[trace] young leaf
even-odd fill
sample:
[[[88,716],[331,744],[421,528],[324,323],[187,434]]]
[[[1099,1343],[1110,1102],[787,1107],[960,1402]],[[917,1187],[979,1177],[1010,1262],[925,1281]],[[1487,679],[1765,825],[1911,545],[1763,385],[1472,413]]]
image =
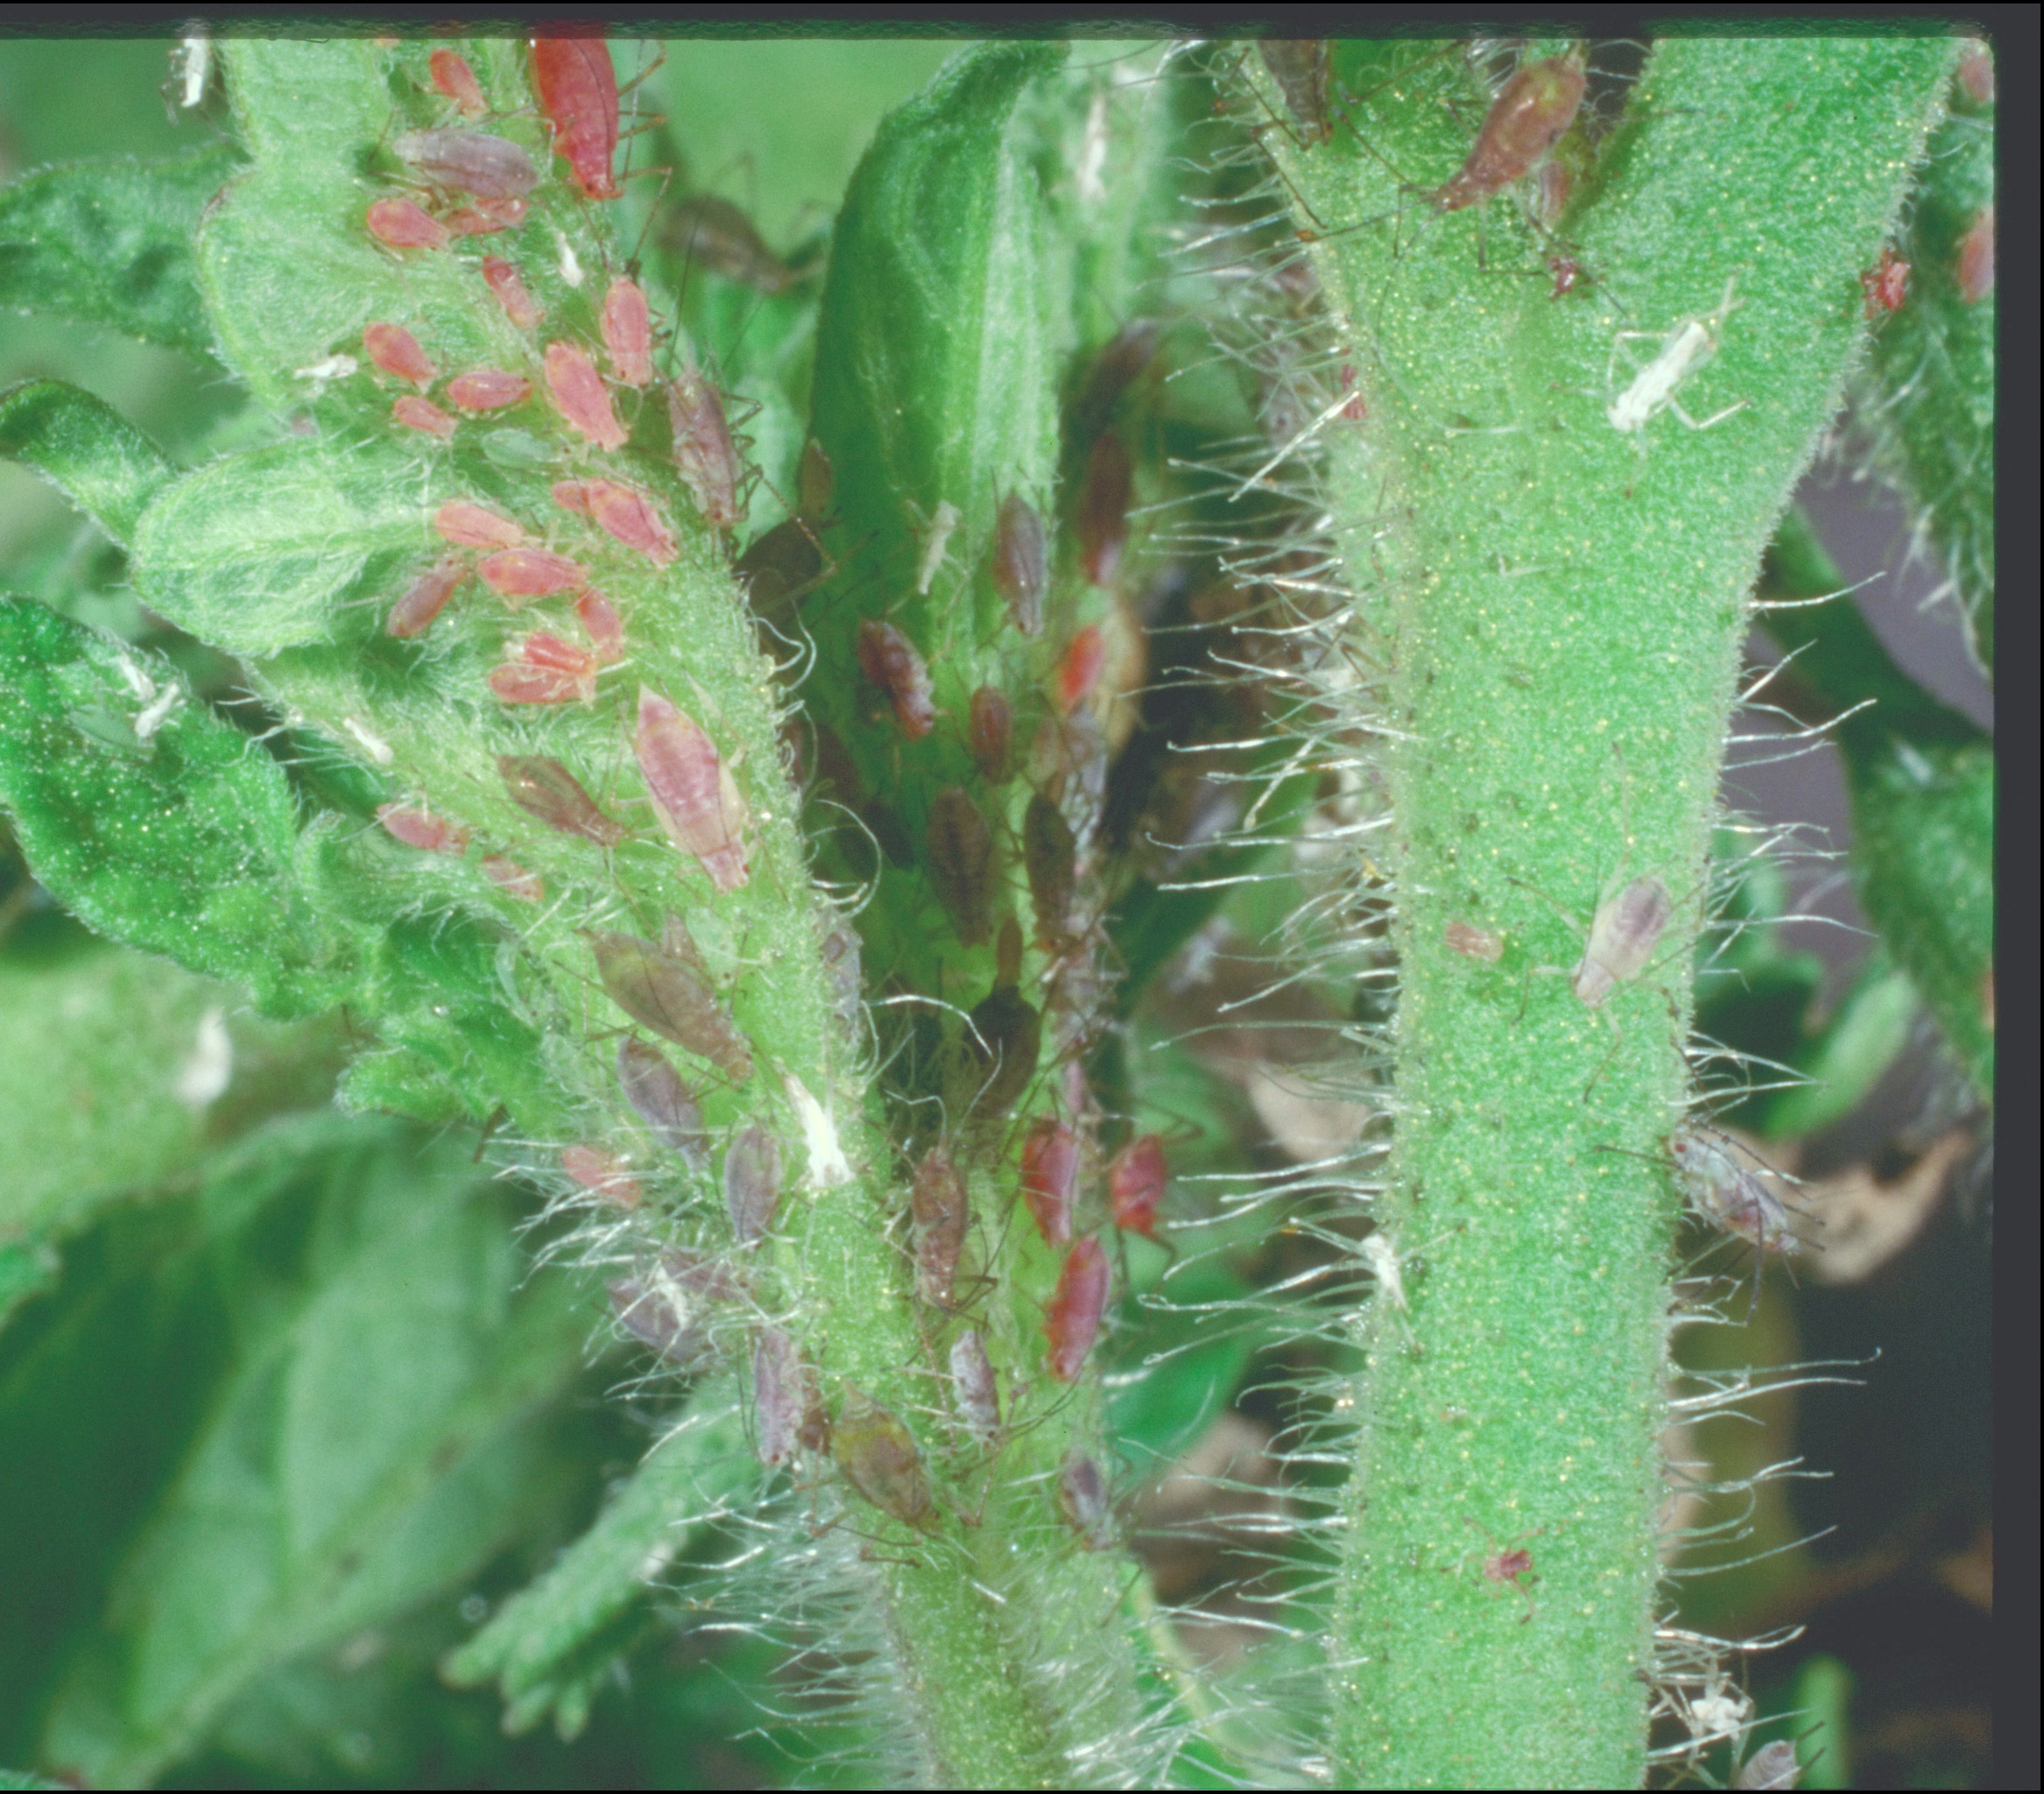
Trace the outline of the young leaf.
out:
[[[0,308],[53,315],[104,325],[129,335],[192,354],[212,355],[215,339],[199,293],[194,244],[201,214],[244,160],[234,145],[221,143],[178,157],[152,161],[124,158],[39,169],[0,191]]]
[[[118,542],[128,545],[143,510],[177,471],[166,456],[126,419],[93,394],[57,381],[27,382],[0,394],[0,453],[30,464],[61,490]]]

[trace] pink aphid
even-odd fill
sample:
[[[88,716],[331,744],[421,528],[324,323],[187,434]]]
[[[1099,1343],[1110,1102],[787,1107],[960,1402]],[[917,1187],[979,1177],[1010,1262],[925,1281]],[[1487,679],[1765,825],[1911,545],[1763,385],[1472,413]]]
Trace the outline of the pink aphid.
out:
[[[533,391],[531,381],[505,371],[484,368],[472,371],[455,378],[448,385],[447,397],[457,408],[472,413],[489,413],[524,402]]]
[[[516,901],[538,903],[545,900],[544,882],[538,874],[532,873],[504,856],[490,854],[480,862],[483,872],[509,896]]]
[[[363,349],[372,363],[384,372],[413,382],[423,390],[439,378],[439,371],[408,330],[396,324],[372,321],[363,332]]]
[[[1104,663],[1106,648],[1104,635],[1099,627],[1089,625],[1076,632],[1068,646],[1059,668],[1059,697],[1063,710],[1070,713],[1090,694],[1097,682]]]
[[[457,427],[456,420],[424,398],[415,395],[405,395],[394,401],[391,410],[392,420],[406,427],[443,439],[451,438]]]
[[[757,1454],[761,1463],[772,1469],[792,1459],[800,1441],[803,1416],[807,1405],[806,1373],[798,1346],[787,1333],[775,1327],[764,1327],[756,1344],[753,1357],[753,1388]]]
[[[719,892],[736,890],[749,882],[747,854],[743,837],[748,814],[732,776],[711,740],[695,723],[663,697],[642,685],[634,749],[658,817],[674,843],[699,861]]]
[[[499,200],[476,200],[473,205],[451,213],[444,221],[451,237],[497,233],[522,225],[526,216],[526,201],[514,197]]]
[[[484,582],[507,599],[528,598],[580,590],[588,584],[587,573],[574,562],[549,551],[527,547],[512,547],[487,556],[477,568]]]
[[[782,1191],[782,1169],[779,1144],[773,1134],[756,1123],[737,1132],[727,1149],[722,1171],[723,1191],[736,1240],[740,1246],[750,1247],[765,1236],[772,1225]]]
[[[934,725],[934,709],[927,663],[902,632],[891,623],[869,618],[859,625],[856,643],[856,658],[865,677],[887,695],[903,737],[914,741],[929,734]]]
[[[370,233],[386,246],[394,249],[446,249],[451,237],[447,229],[412,201],[387,197],[369,206],[364,222]]]
[[[552,484],[550,492],[556,504],[573,512],[586,517],[590,514],[587,483],[577,480],[565,480]]]
[[[623,624],[617,612],[602,593],[592,588],[583,591],[575,600],[574,607],[578,619],[591,640],[596,657],[603,665],[613,665],[624,659],[625,645]]]
[[[377,820],[393,838],[421,851],[455,855],[462,853],[470,837],[468,829],[422,810],[389,803],[377,807]]]
[[[1870,322],[1876,321],[1880,314],[1900,310],[1907,300],[1911,268],[1909,261],[1895,257],[1891,249],[1884,245],[1876,268],[1859,276],[1864,296],[1866,315]]]
[[[1154,1240],[1157,1213],[1166,1188],[1167,1172],[1160,1136],[1150,1133],[1138,1138],[1117,1154],[1110,1169],[1110,1191],[1115,1223],[1118,1228]]]
[[[1047,1118],[1034,1121],[1024,1142],[1020,1162],[1020,1185],[1023,1197],[1046,1242],[1054,1247],[1066,1246],[1072,1239],[1072,1213],[1080,1161],[1080,1143],[1075,1133],[1061,1122]]]
[[[581,495],[589,517],[611,537],[663,567],[675,561],[679,551],[673,538],[650,498],[640,491],[607,480],[593,480],[584,484]]]
[[[561,1169],[572,1181],[619,1207],[634,1210],[643,1202],[643,1189],[620,1157],[596,1147],[578,1144],[563,1148],[560,1155]]]
[[[547,345],[545,358],[546,375],[551,399],[569,427],[601,448],[611,451],[624,446],[629,435],[617,418],[602,377],[587,354],[574,344],[558,341]]]
[[[386,624],[387,633],[401,640],[419,636],[429,627],[455,591],[469,576],[469,568],[460,557],[446,556],[421,575],[392,607]]]
[[[1077,1380],[1098,1334],[1109,1296],[1110,1275],[1108,1258],[1097,1237],[1088,1235],[1069,1250],[1045,1316],[1048,1368],[1055,1380],[1069,1383]]]
[[[617,86],[610,52],[601,37],[533,39],[531,46],[533,82],[541,108],[553,131],[555,152],[568,161],[574,183],[585,198],[606,201],[622,196],[612,167],[619,131]]]
[[[678,473],[692,491],[704,521],[715,530],[734,529],[744,515],[737,494],[742,469],[719,392],[694,365],[687,365],[666,389],[672,440],[672,457]]]
[[[433,88],[444,96],[454,101],[463,117],[475,120],[487,114],[488,101],[472,68],[459,53],[445,48],[433,50],[429,59],[429,72]]]
[[[494,695],[505,703],[548,703],[593,700],[599,665],[594,656],[549,633],[539,632],[525,638],[518,646],[518,658],[492,670],[488,682]]]
[[[1962,299],[1967,305],[1979,304],[1993,289],[1995,282],[1995,208],[1991,204],[1978,212],[1960,243],[1957,262],[1957,279]]]
[[[485,282],[510,321],[519,329],[534,329],[545,316],[544,309],[534,301],[514,265],[497,257],[484,257],[481,266]]]
[[[539,182],[539,171],[524,149],[504,138],[480,131],[451,129],[405,131],[391,138],[391,147],[399,159],[433,186],[468,195],[485,203],[522,200]]]
[[[508,549],[518,547],[525,540],[525,531],[515,521],[477,505],[462,501],[452,500],[443,503],[434,516],[434,527],[443,539],[455,546],[484,549]]]
[[[652,381],[652,323],[647,300],[642,289],[629,279],[621,279],[610,284],[600,314],[600,328],[617,379],[637,389]]]

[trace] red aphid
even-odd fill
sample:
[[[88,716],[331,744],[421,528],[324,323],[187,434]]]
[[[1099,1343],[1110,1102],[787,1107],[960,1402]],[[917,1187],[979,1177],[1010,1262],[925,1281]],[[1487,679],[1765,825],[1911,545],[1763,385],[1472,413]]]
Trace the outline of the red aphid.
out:
[[[708,738],[694,722],[663,697],[642,685],[634,750],[658,817],[674,843],[699,861],[719,892],[736,890],[749,882],[747,851],[742,837],[748,814],[729,768]]]
[[[526,547],[509,548],[484,558],[477,569],[486,583],[501,595],[512,599],[547,596],[559,592],[578,590],[589,583],[586,573],[576,562],[548,551]]]
[[[1119,1229],[1154,1240],[1158,1210],[1166,1188],[1167,1173],[1160,1137],[1153,1133],[1138,1138],[1117,1155],[1110,1169],[1110,1190],[1115,1224]]]
[[[387,197],[369,206],[364,222],[371,236],[392,249],[446,249],[451,237],[447,229],[412,201]]]
[[[1110,432],[1101,435],[1093,446],[1081,484],[1076,519],[1082,569],[1089,582],[1104,588],[1111,583],[1128,537],[1127,515],[1131,498],[1132,471],[1128,454],[1118,436]]]
[[[471,119],[483,117],[490,108],[478,80],[465,59],[455,51],[442,48],[433,51],[429,58],[429,72],[433,85],[442,95],[454,101],[463,116]]]
[[[863,673],[869,681],[887,695],[902,735],[911,741],[927,736],[934,724],[934,711],[927,664],[902,632],[891,623],[870,619],[860,624],[856,639],[856,655]]]
[[[446,394],[449,401],[460,409],[474,413],[487,413],[521,403],[532,395],[532,382],[518,375],[497,369],[477,369],[456,377],[450,382]]]
[[[647,300],[642,289],[628,279],[613,281],[606,294],[600,314],[601,330],[617,379],[636,388],[645,386],[654,378],[652,359],[652,323]]]
[[[1906,301],[1911,270],[1910,262],[1895,257],[1888,247],[1883,246],[1876,269],[1860,274],[1868,321],[1874,321],[1881,314],[1897,312]]]
[[[652,500],[639,491],[606,480],[592,480],[583,484],[581,495],[586,513],[611,537],[663,567],[673,562],[680,554],[674,540]]]
[[[742,470],[719,391],[692,365],[686,365],[667,390],[673,460],[680,477],[688,485],[705,522],[715,530],[733,529],[743,519],[744,511],[737,495]]]
[[[1582,58],[1573,53],[1537,62],[1517,72],[1495,97],[1462,169],[1430,197],[1441,210],[1460,209],[1484,199],[1526,175],[1568,131],[1580,108],[1587,83]]]
[[[617,86],[610,52],[602,38],[534,39],[531,46],[533,83],[542,109],[553,128],[555,151],[568,161],[574,184],[588,200],[611,201],[622,196],[612,167],[619,131]]]
[[[592,588],[582,592],[576,599],[574,606],[578,619],[590,638],[596,659],[604,665],[615,664],[624,657],[625,646],[623,625],[614,608],[602,594]]]
[[[435,514],[434,527],[443,539],[456,546],[488,549],[508,549],[518,547],[525,540],[525,531],[513,520],[466,501],[447,501]]]
[[[426,570],[392,607],[386,624],[387,632],[395,639],[410,639],[425,632],[458,587],[469,576],[469,568],[460,557],[448,555]]]
[[[365,327],[362,336],[365,351],[373,364],[386,373],[413,382],[423,390],[439,378],[439,371],[408,330],[396,324],[374,322]]]
[[[541,878],[502,855],[489,855],[481,861],[482,869],[506,894],[517,901],[538,903],[545,900],[545,888]]]
[[[407,427],[443,439],[450,438],[456,430],[456,420],[424,398],[414,395],[405,395],[397,399],[391,409],[393,420]]]
[[[534,301],[514,265],[497,257],[484,257],[482,266],[484,280],[511,321],[520,329],[534,329],[545,316],[544,309]]]
[[[1054,1247],[1065,1247],[1072,1239],[1072,1214],[1081,1156],[1079,1138],[1071,1129],[1055,1119],[1046,1118],[1034,1121],[1025,1141],[1020,1159],[1020,1186],[1023,1197],[1046,1242]]]
[[[463,851],[470,837],[467,829],[426,812],[386,802],[377,809],[377,821],[391,836],[405,844],[422,851],[457,855]]]
[[[1077,1379],[1098,1335],[1110,1290],[1110,1272],[1108,1258],[1097,1237],[1089,1235],[1077,1242],[1067,1255],[1058,1283],[1045,1314],[1045,1331],[1048,1343],[1047,1366],[1054,1379],[1068,1384]]]
[[[1995,208],[1991,204],[1980,209],[1961,241],[1957,260],[1957,278],[1962,300],[1968,305],[1979,303],[1992,291],[1995,282]]]
[[[574,344],[556,341],[547,346],[545,357],[546,378],[555,406],[569,426],[600,448],[611,451],[624,446],[629,435],[617,418],[602,377],[587,354]]]
[[[644,1191],[622,1159],[598,1148],[578,1144],[563,1148],[560,1155],[561,1168],[571,1180],[618,1206],[631,1209],[640,1206]]]
[[[1104,663],[1106,646],[1104,635],[1099,627],[1089,625],[1079,630],[1071,640],[1059,666],[1059,696],[1061,707],[1068,715],[1093,691]]]
[[[521,226],[526,215],[526,201],[515,197],[500,200],[476,200],[473,205],[451,213],[444,221],[450,236],[457,237],[494,233]]]

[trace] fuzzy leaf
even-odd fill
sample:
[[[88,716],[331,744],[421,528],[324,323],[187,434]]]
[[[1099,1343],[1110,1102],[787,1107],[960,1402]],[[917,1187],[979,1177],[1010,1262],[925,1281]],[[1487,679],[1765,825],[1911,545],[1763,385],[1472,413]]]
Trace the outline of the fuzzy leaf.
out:
[[[327,637],[340,604],[359,592],[387,583],[419,553],[424,519],[415,476],[394,453],[360,452],[342,458],[321,442],[293,442],[211,463],[169,486],[142,517],[134,543],[134,583],[152,606],[189,632],[239,655],[260,657]]]
[[[31,464],[96,520],[113,539],[126,546],[144,508],[177,471],[166,456],[122,415],[93,394],[57,381],[27,382],[0,394],[0,453]]]
[[[0,307],[101,323],[133,337],[194,354],[213,354],[215,339],[200,296],[193,246],[201,214],[244,159],[232,145],[222,144],[166,159],[115,159],[40,169],[0,191]]]
[[[248,985],[271,1014],[308,1014],[338,1002],[353,980],[292,873],[297,822],[282,769],[246,737],[187,697],[170,708],[146,740],[137,737],[136,721],[151,705],[132,682],[144,680],[156,696],[181,683],[166,661],[135,652],[25,600],[0,601],[0,792],[35,874],[76,915],[102,933],[174,959],[190,970]]]
[[[224,1163],[196,1199],[126,1218],[79,1245],[62,1303],[11,1333],[0,1381],[6,1433],[43,1473],[10,1480],[1,1537],[11,1599],[0,1633],[12,1732],[31,1708],[43,1715],[39,1760],[96,1785],[143,1785],[192,1751],[234,1696],[270,1668],[360,1632],[473,1574],[508,1543],[555,1519],[574,1483],[542,1420],[579,1374],[584,1331],[575,1286],[553,1274],[532,1282],[501,1200],[457,1145],[426,1146],[407,1128],[322,1118],[262,1137]]]
[[[616,1638],[619,1622],[665,1568],[732,1501],[750,1491],[758,1476],[737,1409],[699,1409],[654,1447],[588,1531],[567,1550],[545,1576],[511,1599],[480,1633],[448,1658],[442,1672],[455,1686],[474,1686],[495,1679],[508,1706],[506,1726],[522,1733],[553,1707],[564,1738],[580,1733],[594,1684],[608,1673],[617,1653],[599,1646]]]

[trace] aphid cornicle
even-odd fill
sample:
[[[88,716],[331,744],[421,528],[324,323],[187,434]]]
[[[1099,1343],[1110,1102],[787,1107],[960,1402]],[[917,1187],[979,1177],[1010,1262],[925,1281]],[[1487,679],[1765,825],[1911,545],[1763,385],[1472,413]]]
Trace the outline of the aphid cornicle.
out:
[[[928,1149],[917,1169],[911,1187],[911,1220],[916,1261],[916,1294],[923,1303],[948,1309],[970,1216],[966,1182],[949,1155],[938,1146]]]
[[[1018,631],[1027,637],[1040,633],[1043,625],[1043,602],[1047,587],[1048,541],[1042,517],[1018,494],[1011,493],[1004,502],[997,516],[991,565],[992,580]]]
[[[581,837],[605,847],[617,845],[625,838],[624,829],[608,816],[561,762],[547,757],[501,755],[496,760],[508,798],[520,809],[558,832]]]
[[[720,893],[738,889],[749,881],[748,855],[744,837],[748,813],[729,767],[705,731],[663,696],[641,685],[634,751],[656,813],[669,837],[700,863]]]
[[[992,835],[983,816],[963,788],[955,786],[941,788],[933,800],[925,838],[931,882],[962,944],[972,947],[988,941],[991,929],[991,907],[995,888]]]
[[[930,1487],[915,1441],[901,1421],[854,1385],[847,1383],[842,1409],[830,1433],[833,1459],[856,1490],[872,1505],[903,1523],[920,1530],[934,1530],[938,1522]]]
[[[737,1244],[749,1247],[765,1236],[771,1227],[781,1197],[782,1169],[779,1141],[770,1131],[755,1122],[737,1132],[727,1148],[722,1174],[723,1192]]]
[[[1064,939],[1076,884],[1076,840],[1060,808],[1041,792],[1033,795],[1024,816],[1023,834],[1025,867],[1036,914],[1039,939],[1050,943]]]
[[[934,711],[927,664],[899,629],[886,621],[869,619],[859,624],[856,642],[856,656],[863,676],[887,696],[903,737],[913,741],[927,736],[934,725]]]
[[[962,1331],[950,1348],[949,1361],[956,1410],[969,1435],[983,1448],[990,1448],[999,1437],[1001,1425],[997,1384],[983,1336],[976,1328]]]
[[[661,1052],[629,1034],[620,1038],[616,1059],[619,1084],[630,1106],[660,1143],[682,1158],[696,1172],[708,1168],[708,1148],[700,1104]]]
[[[1518,70],[1494,99],[1462,169],[1430,197],[1441,210],[1459,209],[1487,198],[1524,176],[1565,135],[1579,110],[1587,84],[1582,57],[1575,53],[1545,60]]]
[[[568,161],[573,180],[585,199],[610,201],[623,195],[612,167],[619,131],[617,85],[609,47],[600,37],[533,39],[530,47],[533,83],[542,109],[553,129],[554,151]]]
[[[753,1062],[746,1044],[703,974],[684,957],[655,943],[623,934],[597,930],[589,934],[603,988],[619,1007],[645,1027],[715,1063],[737,1083],[752,1076]]]
[[[1066,1247],[1072,1239],[1072,1218],[1081,1155],[1079,1139],[1073,1130],[1058,1119],[1046,1117],[1033,1121],[1024,1142],[1019,1160],[1020,1188],[1025,1202],[1046,1243],[1055,1247]]]
[[[1068,1383],[1077,1379],[1097,1337],[1109,1296],[1110,1272],[1108,1258],[1097,1237],[1090,1234],[1079,1240],[1068,1253],[1057,1285],[1045,1312],[1045,1331],[1048,1344],[1047,1367],[1054,1379]]]
[[[398,133],[391,142],[395,154],[433,186],[488,201],[522,199],[539,183],[539,171],[526,152],[516,144],[486,132],[462,130],[423,130]]]
[[[1663,881],[1650,876],[1632,880],[1597,908],[1582,957],[1572,973],[1572,989],[1586,1007],[1595,1010],[1606,1001],[1619,983],[1630,982],[1643,970],[1673,915],[1672,900]]]

